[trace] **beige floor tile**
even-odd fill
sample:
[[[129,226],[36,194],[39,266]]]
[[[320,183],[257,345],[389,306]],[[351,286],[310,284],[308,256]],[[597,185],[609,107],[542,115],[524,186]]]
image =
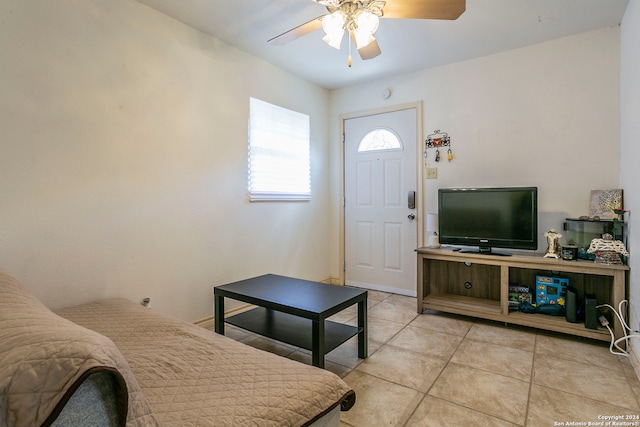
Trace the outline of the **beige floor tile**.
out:
[[[331,316],[327,320],[339,323],[346,323],[351,320],[357,318],[357,304],[347,308]]]
[[[528,382],[530,381],[533,364],[533,353],[526,351],[500,345],[492,344],[480,341],[468,340],[464,340],[454,354],[451,361],[462,365],[495,373]]]
[[[352,368],[342,365],[330,361],[325,358],[325,369],[332,372],[341,377],[346,376],[352,369]],[[311,353],[304,350],[298,350],[286,356],[289,359],[297,361],[308,365],[312,365],[312,358]]]
[[[406,427],[440,427],[463,426],[480,426],[503,427],[515,427],[516,424],[467,408],[443,400],[432,396],[427,396],[420,404],[405,426]]]
[[[449,363],[431,389],[428,394],[501,419],[518,424],[523,425],[525,420],[529,387],[529,383],[500,375],[467,367],[453,363]]]
[[[386,343],[388,341],[401,330],[405,327],[405,324],[368,316],[367,323],[369,339],[382,343]],[[357,323],[349,323],[354,325]]]
[[[256,335],[252,335],[240,341],[243,343],[259,349],[285,357],[290,354],[296,351],[296,347],[290,346],[286,344],[273,340]]]
[[[447,361],[455,351],[462,340],[462,337],[457,336],[434,331],[426,329],[407,326],[397,335],[389,341],[390,345],[431,356],[435,356]]]
[[[640,380],[637,375],[633,367],[627,362],[623,364],[623,373],[624,373],[637,401],[640,402]]]
[[[392,321],[405,324],[409,323],[419,315],[416,310],[404,304],[391,302],[391,298],[388,299],[377,304],[368,311],[369,318],[373,317]]]
[[[405,296],[405,295],[392,294],[384,301],[399,305],[404,305],[404,306],[412,309],[417,315],[417,299],[414,297]]]
[[[582,422],[597,421],[598,414],[640,415],[640,381],[628,358],[611,355],[606,345],[581,339],[465,317],[434,312],[417,315],[415,298],[369,290],[369,359],[357,358],[357,337],[352,338],[325,356],[325,368],[341,377],[357,391],[357,404],[352,410],[341,414],[341,427],[415,426],[490,426],[505,427],[517,425],[529,427],[548,426],[570,421]],[[311,352],[274,341],[226,324],[226,336],[307,364],[311,364]],[[357,310],[354,305],[329,319],[355,326]]]
[[[535,344],[535,332],[501,326],[495,324],[475,323],[470,329],[466,338],[502,345],[527,351],[533,351]]]
[[[620,359],[625,357],[612,354],[609,350],[609,344],[605,343],[581,341],[570,337],[557,337],[538,334],[536,338],[536,345],[535,352],[541,354],[547,354],[560,358],[622,371],[622,366],[620,363]]]
[[[554,356],[542,354],[535,356],[534,363],[533,383],[555,389],[583,396],[594,400],[616,402],[616,405],[634,410],[640,409],[626,377],[621,371],[604,368],[577,362],[560,359]]]
[[[389,426],[395,426],[399,427],[404,425],[419,403],[424,395],[412,389],[354,370],[343,379],[356,393],[356,403],[351,410],[341,413],[341,420],[351,426],[358,427]]]
[[[445,333],[463,336],[467,334],[473,324],[473,322],[446,315],[438,314],[421,314],[414,319],[411,323],[411,326],[419,327]]]
[[[357,370],[413,389],[422,392],[427,392],[440,373],[446,365],[446,361],[425,354],[417,353],[387,345],[382,348],[370,357],[358,365]]]
[[[352,338],[327,354],[326,354],[324,359],[351,368],[355,367],[365,359],[358,358],[358,352],[357,337],[352,337]],[[383,344],[370,340],[368,342],[368,354],[370,358]]]
[[[587,425],[603,421],[598,416],[615,415],[639,415],[638,411],[630,410],[615,406],[616,400],[614,396],[607,396],[608,402],[587,399],[582,396],[536,385],[532,385],[531,394],[526,427],[547,427],[556,425],[570,425],[569,422],[574,422],[574,425]]]
[[[226,336],[235,340],[238,341],[249,338],[251,336],[257,336],[251,332],[245,330],[229,324],[225,324],[225,336]]]
[[[367,298],[369,302],[370,301],[379,302],[384,300],[390,297],[392,295],[391,294],[379,291],[372,290],[368,290]]]

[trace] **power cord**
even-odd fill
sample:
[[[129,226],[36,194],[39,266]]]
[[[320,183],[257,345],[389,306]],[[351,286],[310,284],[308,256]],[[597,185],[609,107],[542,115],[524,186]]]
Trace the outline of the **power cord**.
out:
[[[596,308],[607,307],[616,315],[623,328],[623,336],[615,340],[615,336],[610,326],[608,321],[604,315],[600,315],[599,318],[600,324],[608,329],[611,336],[610,352],[613,354],[629,357],[629,353],[624,349],[619,346],[619,343],[630,340],[632,338],[640,338],[640,331],[632,330],[628,325],[624,319],[623,312],[623,304],[628,304],[628,300],[621,300],[617,310],[609,304],[603,304],[596,306]],[[614,352],[614,346],[618,350]]]

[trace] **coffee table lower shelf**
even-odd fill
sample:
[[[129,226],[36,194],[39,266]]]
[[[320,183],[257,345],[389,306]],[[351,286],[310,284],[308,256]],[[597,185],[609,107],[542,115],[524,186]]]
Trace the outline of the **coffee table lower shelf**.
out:
[[[312,320],[261,307],[257,308],[226,318],[225,322],[243,329],[301,348],[312,351]],[[361,328],[325,320],[325,355],[362,331]]]

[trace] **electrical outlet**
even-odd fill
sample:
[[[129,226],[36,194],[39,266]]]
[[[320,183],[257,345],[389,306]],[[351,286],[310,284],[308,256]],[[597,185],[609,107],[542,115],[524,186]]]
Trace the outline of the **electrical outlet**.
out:
[[[433,167],[431,168],[427,168],[426,171],[426,179],[437,179],[437,168]]]

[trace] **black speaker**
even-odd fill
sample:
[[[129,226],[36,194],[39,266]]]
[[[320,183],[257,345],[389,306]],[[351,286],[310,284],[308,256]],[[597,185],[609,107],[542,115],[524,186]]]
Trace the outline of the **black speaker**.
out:
[[[566,290],[567,293],[566,298],[566,320],[572,323],[576,323],[580,322],[581,318],[581,310],[579,309],[578,298],[577,290],[569,285]]]
[[[596,307],[597,303],[596,300],[595,295],[589,294],[585,294],[585,328],[592,329],[597,329],[599,324],[598,317],[598,311]]]

